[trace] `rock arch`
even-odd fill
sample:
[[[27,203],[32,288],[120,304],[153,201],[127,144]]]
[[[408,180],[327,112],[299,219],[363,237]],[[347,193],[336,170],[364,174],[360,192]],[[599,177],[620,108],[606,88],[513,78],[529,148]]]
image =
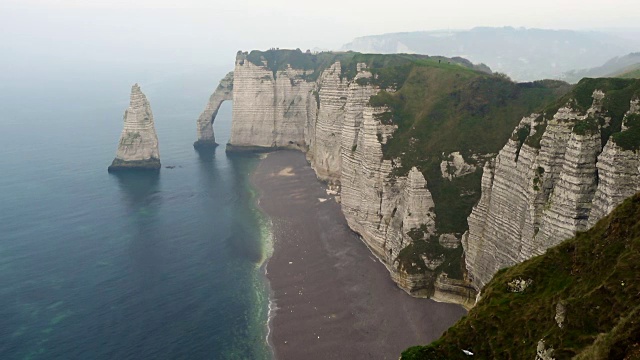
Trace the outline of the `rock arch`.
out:
[[[214,92],[210,97],[208,102],[204,110],[199,117],[197,123],[197,140],[194,144],[194,147],[198,148],[207,147],[214,147],[218,145],[215,141],[215,138],[213,130],[213,122],[222,103],[227,100],[233,100],[233,71],[227,74],[220,82],[220,83]]]

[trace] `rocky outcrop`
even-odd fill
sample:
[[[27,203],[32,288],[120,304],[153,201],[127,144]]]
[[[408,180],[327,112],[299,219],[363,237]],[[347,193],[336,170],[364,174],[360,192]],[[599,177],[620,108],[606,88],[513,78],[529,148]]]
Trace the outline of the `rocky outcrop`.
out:
[[[217,146],[215,139],[213,128],[213,122],[222,103],[227,100],[233,100],[233,72],[229,72],[220,82],[214,93],[210,96],[209,100],[204,110],[201,114],[197,121],[197,140],[194,144],[195,148],[204,147],[213,147]]]
[[[608,214],[630,194],[640,191],[640,152],[637,150],[625,149],[616,143],[615,139],[608,142],[598,157],[597,167],[598,177],[598,186],[595,194],[593,198],[593,206],[589,218],[587,222],[589,227],[594,225],[598,220]],[[629,123],[632,118],[640,116],[640,100],[634,99],[631,103],[630,109],[626,114],[622,126],[621,135],[634,130],[629,128]]]
[[[440,166],[442,177],[449,180],[475,172],[476,168],[475,166],[466,162],[460,152],[452,152],[446,159],[441,162]]]
[[[233,118],[231,134],[228,150],[243,148],[266,148],[270,149],[279,148],[306,149],[306,142],[305,131],[315,119],[317,104],[312,94],[316,83],[304,81],[304,76],[308,74],[307,71],[295,69],[289,66],[281,70],[274,71],[268,68],[266,62],[264,66],[257,65],[246,59],[246,53],[239,52],[237,56],[234,74],[233,105]]]
[[[350,86],[346,80],[341,78],[342,68],[340,62],[336,62],[323,72],[318,81],[313,95],[317,95],[317,115],[314,126],[310,123],[307,134],[308,148],[307,157],[319,178],[332,183],[339,183],[341,172],[341,163],[342,135],[348,98],[350,98],[349,106],[353,107],[355,102],[361,103],[362,99],[356,101],[353,92],[350,97],[349,91],[357,91],[361,87]],[[373,94],[372,89],[360,90]],[[368,101],[368,98],[363,101]]]
[[[463,303],[475,298],[475,294],[469,294],[469,283],[456,290],[461,285],[444,277],[438,281],[439,272],[429,271],[415,273],[405,271],[397,257],[401,251],[415,241],[409,233],[419,229],[423,239],[435,234],[434,203],[423,174],[414,166],[406,176],[396,176],[393,172],[400,162],[383,158],[382,146],[396,129],[396,125],[384,125],[375,116],[387,109],[369,106],[369,99],[380,91],[367,80],[374,77],[365,64],[357,64],[353,78],[347,78],[339,60],[329,65],[317,75],[311,70],[297,69],[288,64],[277,67],[263,59],[260,65],[253,59],[248,59],[249,54],[240,52],[236,58],[233,82],[233,119],[231,137],[226,151],[269,150],[282,148],[299,149],[305,152],[318,177],[340,190],[340,200],[343,212],[350,227],[362,236],[362,240],[387,267],[400,287],[415,295],[433,297]],[[436,257],[422,260],[435,269],[443,261]],[[447,239],[447,246],[456,248],[456,244]]]
[[[115,171],[132,169],[151,170],[157,170],[161,167],[158,145],[158,141],[155,129],[153,116],[150,105],[146,97],[141,91],[139,85],[135,83],[132,87],[130,99],[130,104],[124,115],[124,128],[121,135],[116,156],[108,170]]]
[[[494,160],[487,162],[484,168],[481,199],[468,218],[469,229],[463,238],[466,266],[469,277],[477,289],[481,289],[499,269],[516,264],[534,256],[543,254],[547,249],[574,235],[578,231],[585,231],[625,199],[640,190],[640,155],[638,150],[624,150],[615,143],[615,136],[604,138],[602,132],[607,130],[612,118],[602,110],[602,104],[607,95],[600,91],[594,91],[592,107],[585,111],[576,110],[571,102],[557,111],[551,120],[545,120],[537,114],[524,118],[512,137]],[[523,141],[517,137],[518,130],[529,130],[528,138]],[[627,118],[639,111],[632,101]],[[606,144],[602,144],[602,139],[607,139]]]

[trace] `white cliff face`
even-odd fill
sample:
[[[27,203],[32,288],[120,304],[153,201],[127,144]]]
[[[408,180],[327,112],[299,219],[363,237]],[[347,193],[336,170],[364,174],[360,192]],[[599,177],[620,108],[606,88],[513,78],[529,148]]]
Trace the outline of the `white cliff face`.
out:
[[[638,151],[621,150],[611,138],[602,149],[600,129],[596,127],[583,131],[574,130],[575,124],[589,119],[606,118],[600,111],[602,100],[606,95],[596,90],[592,106],[584,115],[568,107],[561,108],[548,123],[540,142],[540,148],[533,147],[526,142],[521,145],[512,137],[494,160],[487,163],[484,168],[481,199],[468,218],[469,229],[463,238],[466,265],[469,277],[477,289],[481,289],[499,269],[516,264],[537,255],[543,254],[547,249],[574,235],[578,231],[586,230],[625,199],[640,190],[640,159]],[[533,124],[532,117],[523,119],[520,127]]]
[[[238,53],[233,81],[233,120],[231,138],[226,150],[252,150],[280,148],[292,148],[306,151],[308,160],[319,178],[340,186],[342,210],[350,227],[361,235],[364,242],[382,261],[392,273],[392,278],[406,291],[416,294],[430,296],[434,294],[435,273],[413,274],[398,271],[397,255],[414,240],[407,234],[413,229],[422,228],[426,237],[435,234],[435,221],[434,204],[423,174],[415,167],[405,176],[393,176],[393,161],[383,159],[382,146],[395,130],[395,126],[381,124],[373,114],[386,110],[368,106],[370,97],[380,90],[371,84],[359,84],[356,80],[373,76],[363,64],[358,64],[355,79],[341,78],[341,64],[336,62],[319,74],[316,81],[305,81],[310,72],[288,67],[275,73],[265,65],[259,66],[247,61],[245,53]],[[439,282],[454,299],[457,283],[445,280]],[[433,268],[439,259],[426,259]]]
[[[588,221],[588,226],[593,226],[598,220],[608,214],[626,198],[640,191],[640,151],[636,150],[626,150],[622,148],[613,141],[608,141],[599,157],[597,162],[598,176],[598,185],[593,199],[593,203],[590,215]],[[627,124],[627,119],[632,116],[638,116],[640,113],[640,100],[634,99],[631,103],[630,109],[625,116],[622,126],[623,132],[628,131]]]
[[[265,66],[257,66],[247,60],[245,54],[239,53],[237,57],[233,83],[233,118],[231,136],[229,143],[232,147],[287,148],[306,149],[305,131],[308,125],[315,116],[316,103],[312,94],[316,83],[304,81],[304,77],[308,72],[288,67],[284,70],[272,71]]]
[[[153,115],[148,101],[146,97],[141,91],[139,86],[136,83],[132,88],[130,98],[130,104],[124,115],[124,128],[121,135],[116,156],[112,164],[109,168],[110,171],[135,168],[146,169],[160,169],[160,159],[157,136],[154,125]]]
[[[310,122],[307,137],[309,147],[307,157],[320,179],[334,183],[339,183],[341,172],[341,144],[345,113],[349,89],[349,85],[346,80],[341,79],[341,64],[337,62],[322,73],[313,92],[314,97],[317,93],[319,101],[317,105],[317,117],[314,124]]]
[[[215,138],[213,128],[213,122],[222,103],[227,100],[233,100],[233,72],[229,72],[220,82],[214,93],[210,97],[208,103],[198,119],[197,124],[197,140],[194,144],[194,146],[216,146]]]

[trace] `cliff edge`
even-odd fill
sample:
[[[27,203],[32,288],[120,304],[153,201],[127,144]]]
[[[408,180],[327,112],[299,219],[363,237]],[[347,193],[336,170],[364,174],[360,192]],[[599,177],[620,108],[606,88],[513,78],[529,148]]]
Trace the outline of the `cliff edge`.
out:
[[[142,92],[138,84],[134,84],[131,89],[130,104],[124,115],[124,128],[121,135],[115,159],[108,168],[108,172],[134,169],[143,170],[157,170],[161,168],[158,144],[158,140],[155,128],[153,116],[150,105],[146,97]]]
[[[469,307],[475,302],[475,289],[466,281],[461,240],[462,234],[467,230],[466,219],[480,195],[481,162],[493,157],[508,138],[522,116],[562,94],[564,83],[548,82],[517,84],[502,76],[479,70],[465,59],[402,54],[394,55],[361,54],[352,52],[303,53],[298,50],[271,50],[267,51],[238,52],[233,73],[233,124],[227,151],[267,151],[284,148],[304,151],[317,176],[339,192],[338,200],[349,225],[388,269],[397,285],[412,295],[459,303]]]
[[[621,79],[584,79],[567,95],[541,112],[524,117],[496,158],[485,163],[482,181],[482,195],[468,219],[469,229],[463,237],[466,266],[469,278],[479,291],[499,269],[519,263],[534,256],[544,254],[547,249],[592,226],[626,198],[640,190],[640,81]]]
[[[485,287],[482,298],[474,308],[439,339],[430,345],[413,347],[402,353],[402,360],[456,359],[535,359],[540,360],[563,359],[640,359],[640,306],[638,302],[640,265],[640,193],[626,200],[589,230],[548,249],[546,253],[499,272]]]

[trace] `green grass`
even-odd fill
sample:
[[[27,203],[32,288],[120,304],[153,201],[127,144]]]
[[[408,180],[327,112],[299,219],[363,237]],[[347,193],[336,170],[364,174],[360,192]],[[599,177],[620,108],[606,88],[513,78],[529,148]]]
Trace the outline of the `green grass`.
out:
[[[527,139],[525,143],[540,149],[540,141],[547,123],[557,111],[561,107],[569,103],[576,110],[583,113],[592,106],[593,100],[592,95],[595,90],[601,90],[606,94],[602,105],[603,116],[593,119],[582,121],[575,125],[574,132],[580,134],[593,133],[600,130],[603,146],[612,135],[620,132],[623,119],[625,114],[629,109],[629,105],[631,100],[640,96],[640,81],[633,79],[607,78],[584,78],[568,93],[551,104],[544,109],[543,116],[540,120],[538,131],[535,135]],[[630,136],[630,141],[635,143],[635,136]]]
[[[557,359],[581,358],[590,359],[638,359],[640,355],[640,301],[640,193],[628,199],[610,215],[600,221],[589,231],[580,233],[539,256],[507,269],[500,270],[483,290],[481,300],[463,319],[446,331],[439,340],[427,346],[413,347],[402,353],[402,360],[428,359],[468,359],[461,349],[472,351],[477,359],[534,359],[538,340],[544,339],[546,346],[555,349],[553,356]],[[532,279],[531,285],[520,293],[509,292],[507,283],[515,279]],[[561,301],[566,305],[566,317],[562,329],[555,322],[556,306]]]
[[[414,64],[421,62],[429,62],[441,66],[461,69],[470,68],[484,70],[484,67],[474,65],[470,62],[461,58],[430,57],[426,55],[410,54],[365,54],[354,52],[331,52],[307,53],[300,50],[275,49],[265,51],[253,50],[248,54],[246,59],[255,65],[268,67],[273,73],[275,78],[277,71],[286,69],[289,64],[294,69],[306,70],[311,73],[304,77],[307,81],[315,81],[322,72],[337,61],[341,62],[341,77],[351,81],[356,76],[358,63],[365,63],[372,72],[377,75],[376,84],[382,88],[400,85],[407,76],[410,69]],[[360,83],[365,83],[369,80],[362,79]]]
[[[576,123],[572,130],[575,134],[579,135],[583,135],[597,134],[599,130],[599,125],[596,119],[589,117],[585,119],[577,122]]]
[[[452,232],[462,234],[467,228],[466,219],[480,196],[481,168],[476,173],[450,181],[442,179],[439,165],[450,152],[460,151],[467,162],[474,163],[470,155],[477,154],[497,153],[504,145],[523,116],[528,115],[564,94],[569,88],[567,84],[555,81],[543,81],[531,83],[515,83],[500,75],[489,75],[470,68],[431,59],[421,59],[414,64],[405,80],[395,93],[383,91],[370,99],[371,106],[385,106],[390,110],[377,116],[382,123],[398,125],[398,129],[383,147],[385,159],[400,158],[402,166],[396,170],[395,175],[405,175],[414,166],[421,170],[428,182],[428,187],[434,198],[438,233]]]
[[[625,120],[625,124],[627,127],[627,129],[618,133],[613,134],[612,137],[613,141],[624,150],[631,150],[635,151],[640,150],[640,114],[634,114],[629,116]]]

